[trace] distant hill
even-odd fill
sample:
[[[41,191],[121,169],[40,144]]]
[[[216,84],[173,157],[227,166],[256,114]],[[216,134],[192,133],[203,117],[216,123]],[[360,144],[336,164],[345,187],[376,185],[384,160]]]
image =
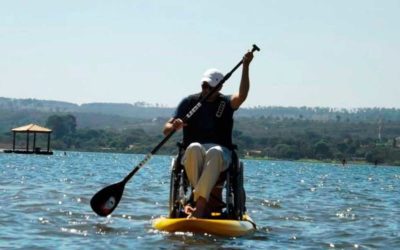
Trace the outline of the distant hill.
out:
[[[336,121],[359,122],[374,122],[382,120],[389,121],[400,121],[400,109],[390,108],[365,108],[343,109],[323,107],[285,107],[273,106],[267,107],[259,106],[252,108],[242,108],[237,111],[237,116],[250,117],[258,118],[259,117],[265,117],[297,119],[303,120],[326,121]]]
[[[138,102],[134,104],[120,103],[91,103],[79,105],[77,104],[67,102],[31,99],[17,99],[0,97],[0,109],[11,111],[24,111],[31,110],[43,112],[60,113],[58,112],[67,113],[67,112],[74,113],[93,113],[100,114],[115,115],[138,118],[143,118],[166,117],[171,116],[175,108],[159,107],[150,105],[143,102]]]
[[[9,131],[10,128],[24,124],[33,122],[44,124],[49,115],[61,113],[72,113],[77,119],[79,128],[88,128],[101,129],[105,128],[116,129],[123,129],[148,125],[149,121],[159,120],[160,125],[174,113],[175,108],[153,105],[142,102],[137,102],[133,104],[123,103],[89,103],[80,105],[67,102],[46,100],[28,99],[17,99],[0,97],[0,132],[5,131]],[[334,121],[355,123],[360,122],[374,123],[387,122],[396,122],[400,121],[400,109],[376,108],[339,109],[320,107],[267,107],[259,106],[250,108],[241,108],[236,113],[236,117],[253,118],[263,118],[327,121]]]
[[[83,104],[75,111],[79,112],[92,113],[111,114],[129,117],[140,118],[168,117],[172,116],[175,109],[174,108],[160,107],[153,106],[142,103],[129,104],[123,103],[89,103],[87,104]]]
[[[0,97],[0,109],[3,109],[12,111],[29,110],[34,110],[46,112],[70,112],[75,111],[79,109],[79,105],[67,102],[57,101],[42,100],[32,99],[22,99],[8,98]]]
[[[67,102],[30,99],[17,99],[0,97],[0,132],[6,132],[15,127],[30,123],[45,124],[48,117],[54,114],[68,113],[72,114],[77,118],[78,128],[105,129],[114,129],[118,130],[125,129],[143,127],[148,130],[148,123],[160,117],[164,117],[160,121],[165,122],[165,120],[173,114],[174,108],[159,107],[140,102],[134,104],[114,103],[91,103],[79,105]]]

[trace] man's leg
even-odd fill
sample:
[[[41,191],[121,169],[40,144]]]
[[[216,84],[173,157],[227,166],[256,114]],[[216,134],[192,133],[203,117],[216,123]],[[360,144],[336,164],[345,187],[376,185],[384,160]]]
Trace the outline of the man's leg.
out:
[[[195,187],[197,184],[201,174],[202,170],[203,170],[204,160],[206,152],[203,146],[199,143],[191,143],[187,148],[184,155],[182,159],[182,164],[183,164],[185,168],[186,174],[192,186]]]
[[[221,173],[227,169],[229,165],[231,152],[227,149],[220,146],[214,146],[207,150],[205,158],[205,165],[194,191],[194,199],[196,202],[196,207],[195,216],[200,217],[205,217],[206,204],[209,198],[210,194],[218,179]]]

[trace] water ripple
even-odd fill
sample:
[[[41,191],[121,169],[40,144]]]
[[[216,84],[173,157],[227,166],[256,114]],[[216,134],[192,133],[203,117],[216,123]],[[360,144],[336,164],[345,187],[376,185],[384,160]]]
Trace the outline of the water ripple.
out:
[[[142,249],[248,249],[396,249],[400,244],[400,167],[373,167],[365,165],[349,165],[345,168],[338,165],[294,162],[245,160],[245,184],[248,212],[256,222],[258,227],[254,233],[240,238],[231,238],[185,233],[169,234],[152,229],[151,220],[167,213],[169,190],[169,165],[172,157],[156,156],[126,185],[123,198],[115,212],[107,218],[100,217],[92,212],[89,203],[93,194],[101,188],[121,180],[144,156],[140,155],[68,152],[67,157],[58,151],[54,156],[47,156],[0,154],[0,210],[0,224],[2,228],[0,235],[0,249],[102,249],[106,248],[119,249],[137,248]]]

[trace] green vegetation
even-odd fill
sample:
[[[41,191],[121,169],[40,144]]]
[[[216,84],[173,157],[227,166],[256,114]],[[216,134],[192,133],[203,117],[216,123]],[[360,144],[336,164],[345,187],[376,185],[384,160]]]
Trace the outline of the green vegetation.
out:
[[[235,140],[239,147],[247,151],[254,152],[253,155],[273,158],[297,160],[302,159],[311,159],[335,161],[340,161],[344,159],[347,161],[366,161],[372,163],[384,163],[400,165],[400,147],[399,142],[400,138],[396,140],[400,133],[400,122],[380,122],[376,123],[358,122],[357,123],[336,121],[318,121],[294,119],[260,118],[241,118],[237,120]]]
[[[400,110],[394,109],[381,109],[335,110],[323,108],[304,108],[260,107],[249,109],[241,109],[235,118],[234,141],[238,146],[240,155],[249,157],[273,159],[340,161],[361,161],[400,165]],[[52,142],[52,148],[59,150],[99,151],[136,153],[147,153],[160,142],[163,137],[161,130],[164,123],[172,112],[173,108],[149,107],[142,103],[138,105],[122,104],[86,104],[83,112],[78,105],[59,102],[0,98],[0,144],[4,147],[12,142],[11,128],[31,123],[37,123],[53,129]],[[179,131],[160,149],[159,154],[175,154],[177,150],[176,143],[182,138]],[[118,107],[125,109],[122,115],[117,111]]]

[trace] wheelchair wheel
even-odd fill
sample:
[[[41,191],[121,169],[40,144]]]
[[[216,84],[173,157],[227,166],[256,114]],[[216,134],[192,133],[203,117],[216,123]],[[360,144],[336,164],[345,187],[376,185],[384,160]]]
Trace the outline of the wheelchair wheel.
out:
[[[186,176],[183,166],[178,163],[178,160],[174,159],[173,163],[173,167],[171,173],[170,186],[169,209],[170,212],[169,215],[170,218],[178,218],[185,217],[184,210],[184,206],[189,202],[192,197],[189,182]]]
[[[234,198],[234,215],[235,219],[242,220],[244,212],[245,212],[245,194],[244,185],[243,168],[243,164],[244,163],[240,162],[236,173],[235,174],[233,186]]]
[[[179,216],[180,211],[178,199],[179,185],[179,178],[178,171],[176,163],[176,160],[174,159],[172,164],[172,168],[170,182],[170,187],[169,206],[169,217],[172,218],[178,218]]]
[[[243,163],[239,159],[236,154],[233,154],[231,169],[228,173],[228,176],[226,182],[226,213],[228,218],[235,220],[242,220],[245,209],[245,195],[243,185],[244,181],[243,180]]]

